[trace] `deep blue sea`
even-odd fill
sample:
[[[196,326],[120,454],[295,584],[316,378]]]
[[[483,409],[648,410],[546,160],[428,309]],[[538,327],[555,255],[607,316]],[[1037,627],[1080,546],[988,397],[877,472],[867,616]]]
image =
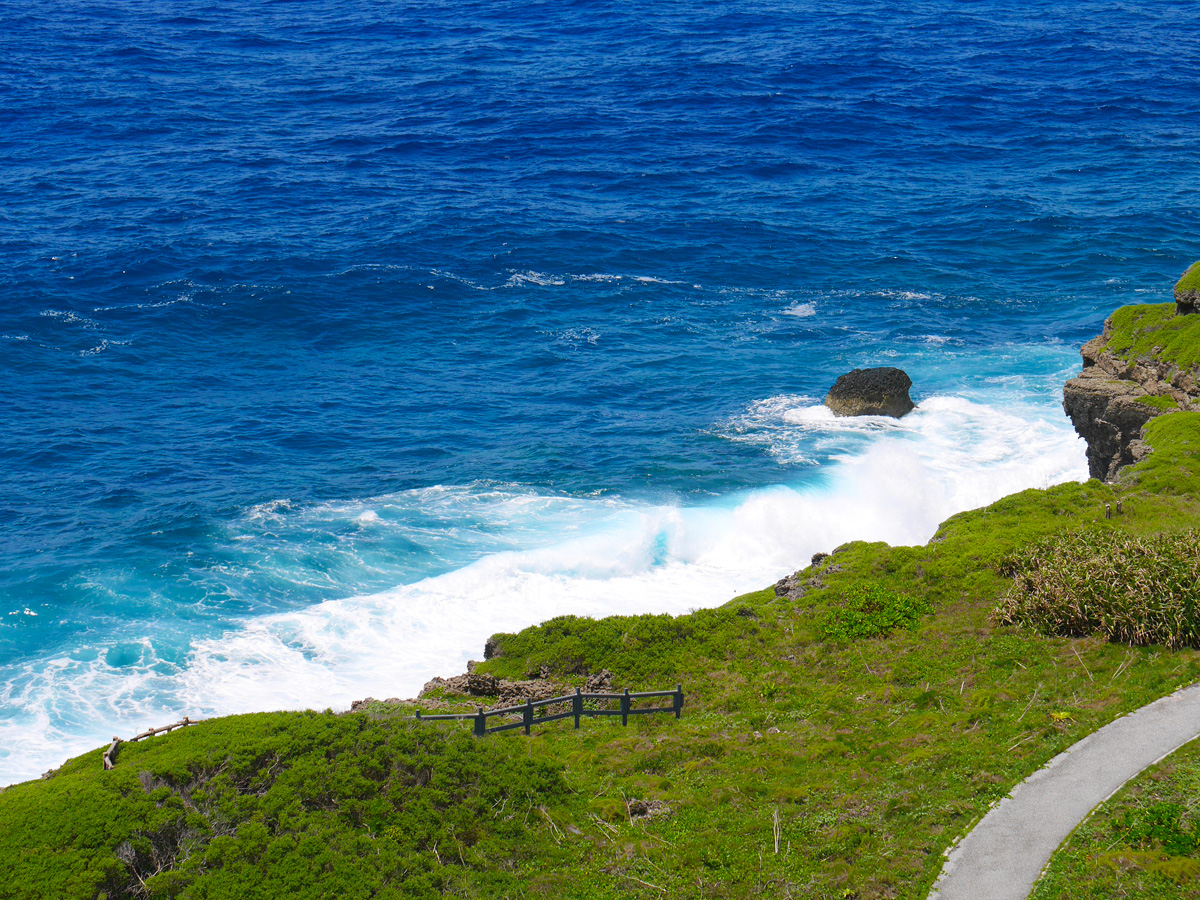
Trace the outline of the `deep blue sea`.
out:
[[[266,0],[257,2],[0,3],[0,783],[30,778],[91,746],[172,720],[256,709],[345,707],[356,697],[412,696],[430,676],[458,673],[489,635],[564,613],[681,612],[764,586],[847,539],[923,543],[946,516],[1027,487],[1087,477],[1082,447],[1060,409],[1061,383],[1077,368],[1077,348],[1118,304],[1168,301],[1173,280],[1200,254],[1200,6],[1188,0],[1063,2],[731,2]],[[819,403],[839,373],[872,364],[905,367],[920,408],[903,420],[834,420]]]

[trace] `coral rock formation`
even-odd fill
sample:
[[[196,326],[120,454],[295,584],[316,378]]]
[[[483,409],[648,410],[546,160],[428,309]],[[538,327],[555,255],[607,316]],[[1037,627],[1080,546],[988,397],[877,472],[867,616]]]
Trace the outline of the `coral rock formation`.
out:
[[[1154,417],[1181,409],[1193,409],[1200,397],[1195,373],[1164,360],[1144,355],[1130,362],[1115,353],[1108,347],[1113,334],[1112,317],[1105,324],[1103,334],[1082,346],[1083,372],[1064,385],[1063,406],[1078,434],[1086,440],[1090,477],[1111,481],[1121,468],[1139,461],[1149,450],[1141,440],[1143,425]]]
[[[900,418],[915,407],[908,393],[913,381],[903,370],[891,366],[867,369],[856,369],[839,377],[823,402],[838,416],[882,415]]]

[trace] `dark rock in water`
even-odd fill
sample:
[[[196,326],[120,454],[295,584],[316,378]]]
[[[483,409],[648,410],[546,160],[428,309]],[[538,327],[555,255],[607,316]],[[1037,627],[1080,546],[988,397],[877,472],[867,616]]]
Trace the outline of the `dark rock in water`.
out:
[[[899,418],[911,411],[915,405],[910,399],[909,390],[912,384],[910,377],[903,370],[893,367],[881,367],[868,369],[856,369],[839,377],[823,402],[838,416],[850,416],[879,415]]]

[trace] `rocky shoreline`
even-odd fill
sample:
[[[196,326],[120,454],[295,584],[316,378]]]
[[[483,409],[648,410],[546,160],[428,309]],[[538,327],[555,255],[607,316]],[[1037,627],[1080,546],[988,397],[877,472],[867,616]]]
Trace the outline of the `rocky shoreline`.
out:
[[[1180,410],[1200,410],[1200,393],[1196,372],[1152,355],[1140,356],[1130,361],[1113,350],[1111,343],[1114,334],[1113,317],[1108,317],[1101,335],[1089,341],[1081,349],[1083,372],[1065,383],[1063,391],[1063,407],[1078,434],[1086,440],[1090,476],[1103,481],[1113,481],[1120,469],[1140,461],[1149,450],[1141,438],[1144,425],[1155,417]]]

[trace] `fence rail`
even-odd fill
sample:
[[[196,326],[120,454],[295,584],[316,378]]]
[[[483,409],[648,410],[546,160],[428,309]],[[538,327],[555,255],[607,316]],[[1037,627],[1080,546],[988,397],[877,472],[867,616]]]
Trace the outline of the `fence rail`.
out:
[[[174,729],[198,723],[200,720],[193,719],[185,716],[181,721],[156,728],[151,728],[144,732],[137,735],[125,742],[135,742],[159,734],[166,733]],[[117,750],[123,741],[118,737],[114,735],[111,746],[103,754],[103,765],[105,770],[111,769],[115,766]]]
[[[528,700],[522,705],[489,710],[477,707],[477,713],[424,715],[418,710],[412,718],[421,722],[444,721],[473,721],[475,737],[520,728],[529,736],[533,724],[550,722],[568,718],[574,718],[574,728],[579,729],[582,717],[609,716],[621,716],[622,725],[627,725],[630,716],[658,713],[673,713],[678,720],[685,700],[680,684],[675,689],[661,691],[609,693],[586,693],[577,688],[575,693],[536,701]],[[672,697],[671,705],[646,708],[633,708],[632,701],[659,697]],[[534,717],[535,710],[568,703],[572,706],[569,711]],[[597,709],[584,707],[587,701],[621,701],[618,709],[607,708]],[[502,724],[489,727],[486,720],[496,717],[511,717],[521,715],[521,721]]]
[[[424,715],[418,710],[412,719],[423,722],[446,721],[473,721],[475,736],[481,736],[521,728],[529,735],[534,724],[573,718],[575,728],[579,729],[582,717],[621,716],[622,725],[627,725],[630,716],[672,712],[679,719],[684,703],[684,695],[680,684],[674,690],[615,693],[611,692],[585,693],[579,688],[572,694],[535,701],[528,700],[522,705],[489,710],[478,707],[476,713]],[[133,742],[193,724],[197,724],[199,720],[184,717],[181,721],[157,728],[152,728],[131,738],[128,742]],[[123,741],[114,735],[111,745],[103,752],[103,767],[108,770],[114,767],[119,746]],[[645,708],[634,708],[633,701],[660,697],[671,697],[671,705]],[[535,717],[535,711],[543,708],[570,703],[569,711]],[[619,702],[619,708],[587,708],[584,704],[590,701]],[[513,717],[521,715],[521,721],[488,726],[487,719]]]

